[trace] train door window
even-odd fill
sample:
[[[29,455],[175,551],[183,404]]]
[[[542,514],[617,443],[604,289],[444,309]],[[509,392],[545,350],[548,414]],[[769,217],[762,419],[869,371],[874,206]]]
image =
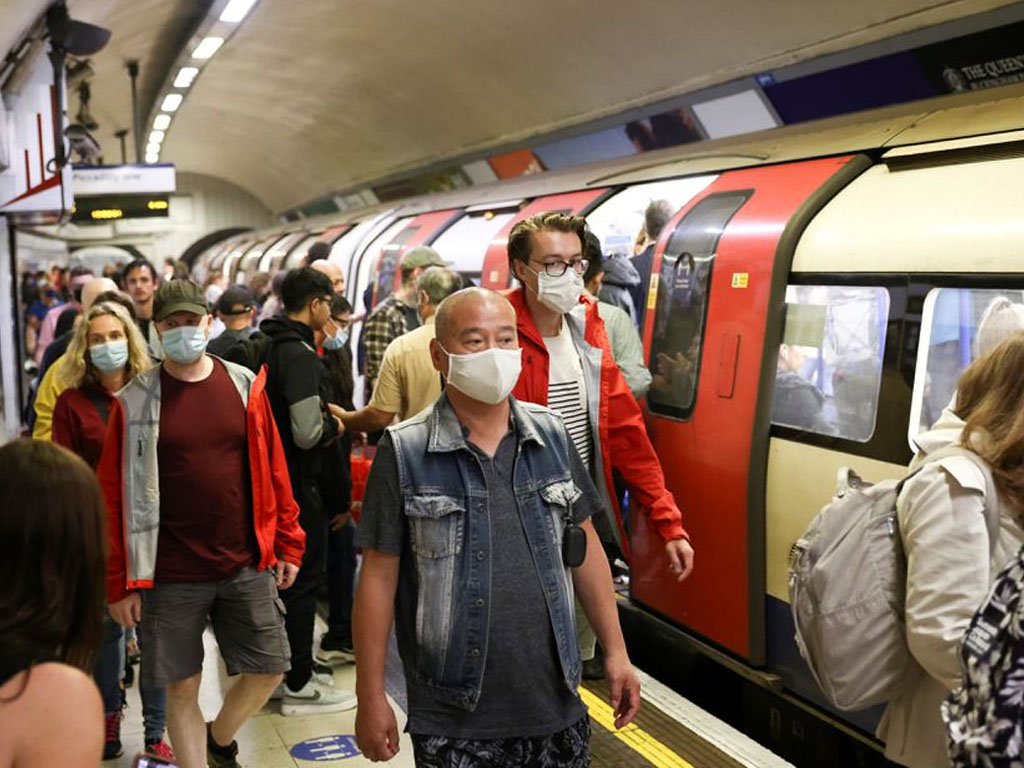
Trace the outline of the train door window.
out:
[[[958,288],[937,288],[930,291],[925,299],[912,398],[908,438],[914,450],[913,438],[933,424],[953,399],[958,379],[971,362],[992,349],[1006,338],[1024,327],[1024,291]]]
[[[633,247],[644,221],[644,214],[651,201],[668,200],[673,212],[678,211],[714,180],[715,176],[702,176],[661,181],[635,185],[622,190],[595,208],[587,217],[589,227],[602,243],[602,251],[605,256],[615,255],[634,256]]]
[[[483,262],[492,241],[514,217],[518,209],[518,204],[514,209],[499,210],[491,208],[472,209],[439,236],[431,245],[445,260],[451,263],[451,268],[479,284]]]
[[[378,268],[378,277],[375,295],[375,303],[379,303],[393,292],[397,273],[400,265],[400,258],[405,249],[404,247],[419,230],[420,226],[408,226],[401,230],[382,248]]]
[[[652,385],[648,393],[648,408],[653,413],[679,419],[688,419],[692,413],[695,401],[712,269],[719,238],[728,222],[750,196],[750,191],[723,193],[709,196],[695,205],[678,223],[665,248],[657,284],[657,298],[650,356],[648,363],[653,375]]]
[[[318,234],[304,234],[303,239],[295,245],[291,250],[286,253],[280,253],[275,258],[275,262],[272,262],[272,272],[277,271],[279,269],[289,270],[300,266],[307,255],[309,248],[318,238]]]
[[[380,233],[365,249],[359,259],[359,279],[361,292],[367,285],[374,286],[372,307],[391,292],[380,294],[379,288],[381,276],[379,270],[384,250],[406,228],[413,217],[409,216],[397,219]],[[393,287],[394,274],[392,271],[391,278]],[[361,301],[361,297],[357,296],[357,300]]]
[[[275,243],[262,254],[258,263],[256,272],[274,272],[284,258],[284,257],[295,244],[307,237],[307,232],[293,232],[286,235]]]
[[[889,304],[889,292],[883,287],[857,286],[791,285],[787,287],[785,325],[778,355],[772,415],[773,424],[813,433],[835,436],[860,442],[868,442],[874,433],[878,406]]]
[[[264,253],[277,241],[282,237],[279,235],[274,235],[262,241],[245,253],[245,254],[238,263],[235,273],[235,282],[239,284],[245,284],[249,277],[256,272],[255,266],[260,260]]]

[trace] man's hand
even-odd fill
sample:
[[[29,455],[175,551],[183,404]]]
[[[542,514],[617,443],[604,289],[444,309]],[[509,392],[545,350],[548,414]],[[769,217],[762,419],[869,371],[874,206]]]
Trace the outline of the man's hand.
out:
[[[393,758],[399,751],[399,737],[396,716],[386,697],[383,691],[371,696],[359,696],[356,720],[356,742],[364,756],[372,762],[387,761]]]
[[[295,565],[282,560],[278,560],[274,567],[275,569],[276,583],[279,590],[287,589],[293,585],[300,569]]]
[[[330,529],[332,531],[339,531],[347,524],[350,518],[350,513],[346,512],[344,513],[340,513],[332,517],[329,523]]]
[[[609,688],[609,702],[614,712],[615,718],[614,725],[619,730],[632,721],[639,709],[641,700],[640,691],[640,684],[635,672],[624,652],[618,655],[608,655],[605,659],[605,670]]]
[[[345,410],[338,405],[334,403],[328,403],[327,405],[330,412],[335,417],[340,419],[346,412]]]
[[[685,539],[680,538],[666,542],[665,548],[669,561],[670,571],[676,576],[677,582],[682,582],[689,576],[693,568],[694,560],[694,552],[689,542]]]
[[[139,593],[133,592],[118,602],[110,604],[108,608],[110,615],[117,624],[124,628],[132,628],[136,627],[141,619],[141,599]]]

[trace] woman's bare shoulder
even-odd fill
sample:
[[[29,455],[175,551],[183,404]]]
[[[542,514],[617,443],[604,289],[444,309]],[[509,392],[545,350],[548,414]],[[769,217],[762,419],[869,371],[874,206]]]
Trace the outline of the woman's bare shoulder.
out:
[[[97,687],[91,678],[76,668],[60,663],[44,663],[16,675],[0,687],[0,732],[5,732],[4,740],[13,748],[9,754],[20,768],[31,768],[58,765],[74,768],[94,768],[101,760],[103,744],[103,706]]]

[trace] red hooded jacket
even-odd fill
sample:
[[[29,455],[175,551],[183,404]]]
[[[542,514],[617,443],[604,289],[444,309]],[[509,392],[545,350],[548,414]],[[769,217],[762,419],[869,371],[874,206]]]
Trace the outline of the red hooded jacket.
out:
[[[647,434],[642,412],[614,361],[603,323],[598,314],[597,303],[581,295],[580,303],[586,304],[585,342],[601,350],[599,418],[594,434],[600,445],[605,496],[614,511],[624,551],[628,556],[629,548],[617,499],[610,490],[614,488],[612,469],[616,470],[625,482],[631,496],[664,540],[689,538],[682,525],[682,517],[672,494],[666,488],[662,469]],[[548,402],[549,358],[547,348],[527,305],[522,286],[503,292],[516,310],[519,342],[523,352],[523,371],[512,394],[518,399],[546,406]]]
[[[279,559],[300,566],[305,547],[305,534],[298,522],[299,508],[293,497],[284,451],[264,388],[266,369],[256,376],[238,366],[223,363],[235,377],[244,377],[247,383],[246,416],[254,527],[260,555],[258,570],[273,567]],[[155,477],[157,472],[155,440],[140,440],[138,453],[133,449],[125,456],[125,404],[133,399],[122,390],[111,407],[107,436],[97,472],[108,507],[110,549],[107,562],[107,591],[110,604],[123,599],[131,590],[152,588],[157,531],[152,531],[150,535],[134,533],[126,518],[139,513],[125,500],[126,473],[136,469],[141,477]],[[157,387],[159,381],[159,366],[139,376],[130,385]],[[159,397],[151,398],[148,402],[155,402],[156,414],[149,414],[150,422],[159,422]],[[133,413],[133,424],[140,424],[140,414]],[[144,483],[151,493],[156,484]],[[151,451],[143,451],[143,445],[151,444]],[[144,462],[147,466],[140,468],[134,462]]]

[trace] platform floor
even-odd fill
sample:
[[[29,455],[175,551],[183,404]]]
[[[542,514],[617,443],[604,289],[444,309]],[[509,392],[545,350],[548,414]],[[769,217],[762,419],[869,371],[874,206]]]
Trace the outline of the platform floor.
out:
[[[790,765],[642,673],[643,706],[634,723],[616,732],[604,682],[585,684],[580,691],[592,719],[593,733],[591,745],[592,768],[783,768]],[[355,711],[302,717],[281,717],[276,702],[270,702],[238,733],[240,763],[247,768],[311,768],[315,762],[325,762],[348,768],[372,764],[356,750],[354,738]],[[200,704],[207,719],[213,718],[230,683],[224,671],[212,633],[208,630],[204,639],[206,650]],[[141,706],[137,686],[130,688],[121,733],[124,756],[102,764],[108,768],[130,768],[134,756],[143,748]],[[404,726],[404,693],[399,672],[395,669],[396,655],[392,644],[388,678],[389,694],[399,720],[400,731]],[[399,754],[387,766],[406,768],[414,765],[410,738],[403,732]],[[352,689],[356,680],[354,665],[335,666],[335,687]],[[318,633],[324,630],[318,618]]]

